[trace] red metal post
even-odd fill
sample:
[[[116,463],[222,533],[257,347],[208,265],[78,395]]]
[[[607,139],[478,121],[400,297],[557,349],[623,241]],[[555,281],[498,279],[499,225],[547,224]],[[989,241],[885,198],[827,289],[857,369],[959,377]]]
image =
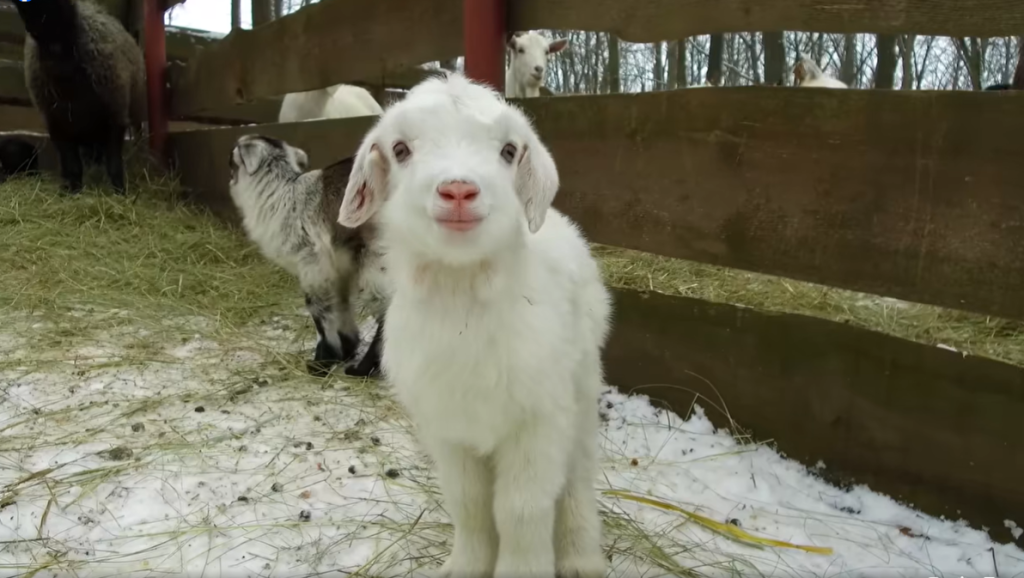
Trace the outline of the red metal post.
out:
[[[165,162],[165,145],[168,127],[168,117],[165,98],[166,74],[166,43],[164,19],[163,0],[144,0],[144,40],[145,44],[144,55],[147,81],[148,107],[149,143],[153,156],[161,163]]]
[[[464,25],[465,75],[471,79],[487,83],[504,93],[504,77],[505,47],[507,28],[506,0],[463,0]]]

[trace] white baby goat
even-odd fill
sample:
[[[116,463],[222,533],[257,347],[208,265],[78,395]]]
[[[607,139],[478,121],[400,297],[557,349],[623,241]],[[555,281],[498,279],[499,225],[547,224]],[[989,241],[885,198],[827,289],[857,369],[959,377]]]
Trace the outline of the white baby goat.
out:
[[[549,41],[539,33],[532,31],[528,32],[518,32],[509,37],[507,44],[510,56],[510,65],[506,72],[505,90],[507,98],[523,98],[540,96],[540,90],[544,80],[549,55],[560,52],[568,46],[569,40],[565,38]]]
[[[452,578],[484,576],[502,578],[600,578],[605,575],[595,488],[598,417],[596,406],[604,380],[600,356],[609,328],[612,305],[597,265],[577,225],[551,206],[560,182],[555,164],[525,115],[490,89],[453,74],[420,83],[400,102],[389,108],[361,143],[339,213],[339,223],[354,228],[375,217],[393,294],[385,323],[382,370],[417,427],[419,439],[436,464],[444,501],[455,527],[453,552],[439,573]]]
[[[813,60],[808,57],[804,56],[795,64],[793,71],[795,85],[802,87],[812,87],[835,88],[845,89],[849,87],[843,82],[827,75]]]
[[[334,86],[308,91],[287,94],[282,101],[278,122],[284,123],[327,118],[342,118],[383,114],[382,108],[367,90],[359,86],[340,84]]]

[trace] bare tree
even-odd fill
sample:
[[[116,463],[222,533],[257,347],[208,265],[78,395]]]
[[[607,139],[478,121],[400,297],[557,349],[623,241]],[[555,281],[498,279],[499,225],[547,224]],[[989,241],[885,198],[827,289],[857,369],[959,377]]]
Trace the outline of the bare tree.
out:
[[[652,45],[654,57],[653,78],[652,90],[656,91],[664,87],[664,74],[663,57],[662,53],[663,49],[663,42],[656,42]]]
[[[267,23],[273,20],[274,0],[251,0],[251,7],[252,29]]]
[[[708,53],[708,66],[705,80],[709,85],[716,86],[720,86],[722,81],[723,71],[724,34],[713,34],[710,38]]]
[[[895,80],[895,74],[897,66],[896,44],[897,38],[893,35],[876,35],[876,49],[877,59],[876,63],[874,87],[878,89],[890,89],[894,88]]]
[[[1012,83],[1012,87],[1017,90],[1024,90],[1024,36],[1018,37],[1018,61]]]
[[[688,50],[688,39],[681,39],[676,41],[677,53],[675,59],[677,63],[676,68],[677,70],[676,87],[681,88],[687,87],[689,83]]]
[[[856,73],[857,69],[857,52],[856,35],[852,34],[847,34],[843,36],[843,48],[842,57],[838,79],[850,86],[855,86],[857,77]]]
[[[762,34],[764,49],[764,79],[765,83],[771,85],[780,84],[784,84],[786,64],[786,52],[783,32],[766,32]]]
[[[982,79],[982,75],[985,52],[987,48],[987,39],[981,39],[974,37],[967,39],[961,37],[956,39],[956,45],[965,66],[971,85],[974,90],[980,90],[983,88]]]
[[[607,67],[608,91],[612,93],[619,93],[621,90],[621,80],[620,67],[621,63],[620,52],[620,45],[618,37],[613,34],[608,34],[608,56]]]
[[[913,88],[914,76],[914,45],[916,41],[916,35],[900,35],[898,38],[898,43],[902,65],[902,77],[901,90],[909,90]]]
[[[231,26],[232,30],[239,29],[241,28],[241,0],[231,0]]]

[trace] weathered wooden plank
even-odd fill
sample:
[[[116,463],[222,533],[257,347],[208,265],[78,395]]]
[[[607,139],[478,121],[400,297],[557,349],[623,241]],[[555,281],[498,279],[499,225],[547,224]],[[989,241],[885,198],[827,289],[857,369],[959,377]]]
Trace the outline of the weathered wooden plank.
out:
[[[820,0],[650,0],[627,2],[616,0],[517,0],[508,4],[510,28],[517,30],[540,29],[561,29],[612,32],[625,41],[648,42],[722,32],[775,31],[789,30],[840,33],[922,34],[926,35],[994,37],[1019,35],[1024,28],[1024,4],[1016,0]]]
[[[618,289],[615,294],[615,320],[604,358],[607,381],[627,391],[645,394],[685,416],[695,399],[719,427],[732,427],[721,408],[723,403],[734,420],[760,440],[773,439],[785,454],[810,466],[820,459],[826,464],[825,476],[852,479],[908,502],[930,514],[969,520],[975,527],[988,526],[995,538],[1012,540],[1002,520],[1024,518],[1024,493],[1019,490],[1024,475],[1024,436],[1020,436],[1020,416],[1024,414],[1024,368],[920,344],[839,323],[799,315],[773,314],[686,298]]]
[[[25,84],[24,71],[21,63],[12,61],[0,61],[0,103],[7,105],[20,106],[31,106],[30,98]]]
[[[204,49],[172,84],[172,111],[179,116],[200,113],[257,98],[275,96],[374,77],[423,62],[450,58],[462,52],[462,13],[460,0],[377,0],[371,3],[352,0],[324,0],[252,30],[235,30],[219,42]]]
[[[17,131],[21,130],[34,131],[46,133],[45,123],[41,115],[35,109],[22,106],[11,106],[0,104],[0,131]]]
[[[1024,114],[1024,94],[987,95],[969,92],[813,91],[797,88],[749,87],[671,91],[648,94],[529,99],[522,102],[558,161],[563,185],[555,203],[580,221],[595,241],[664,255],[788,277],[924,303],[1006,317],[1024,318],[1024,197],[1020,193],[1024,177]]]
[[[173,133],[168,136],[168,149],[180,176],[180,183],[186,190],[186,195],[229,222],[238,223],[238,216],[228,193],[229,174],[227,170],[230,152],[239,135],[256,133],[277,137],[303,149],[308,153],[311,169],[321,168],[354,152],[363,136],[376,120],[377,116],[351,118],[201,130]]]
[[[669,256],[782,276],[925,303],[1005,317],[1024,318],[1024,197],[1020,192],[1024,178],[1024,114],[1024,94],[968,92],[835,91],[764,87],[668,91],[641,95],[577,96],[522,101],[558,162],[563,185],[555,204],[579,221],[593,241]],[[368,124],[342,120],[242,128],[172,138],[172,148],[189,158],[183,178],[213,198],[226,197],[227,163],[221,162],[238,134],[263,131],[297,144],[325,163],[352,153]],[[210,166],[194,175],[193,165],[208,166],[198,157],[211,157]]]

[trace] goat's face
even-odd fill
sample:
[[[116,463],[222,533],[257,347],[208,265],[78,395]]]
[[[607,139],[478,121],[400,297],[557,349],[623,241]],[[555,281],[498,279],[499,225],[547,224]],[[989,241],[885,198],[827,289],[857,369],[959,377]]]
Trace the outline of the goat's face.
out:
[[[358,227],[380,210],[379,223],[382,234],[403,243],[426,256],[451,263],[479,261],[541,227],[558,187],[558,175],[553,159],[535,133],[526,117],[492,90],[454,74],[446,78],[427,80],[411,90],[405,99],[388,110],[360,146],[339,215],[339,222],[346,227]]]
[[[230,186],[247,186],[253,179],[274,178],[286,178],[304,172],[308,167],[308,155],[302,150],[278,139],[259,135],[244,135],[237,140],[230,157],[229,164],[231,175]]]
[[[568,46],[568,39],[561,39],[550,41],[540,34],[532,31],[524,33],[517,33],[511,36],[507,43],[511,59],[510,64],[515,77],[530,86],[538,87],[542,85],[547,68],[548,56],[560,52]]]

